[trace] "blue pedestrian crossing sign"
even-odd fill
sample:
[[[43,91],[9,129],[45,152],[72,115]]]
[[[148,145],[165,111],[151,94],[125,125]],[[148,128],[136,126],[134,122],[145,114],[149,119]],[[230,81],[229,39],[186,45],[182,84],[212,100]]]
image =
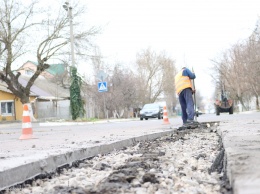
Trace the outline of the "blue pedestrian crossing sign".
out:
[[[108,91],[107,86],[107,82],[98,82],[98,91],[100,92],[104,92]]]

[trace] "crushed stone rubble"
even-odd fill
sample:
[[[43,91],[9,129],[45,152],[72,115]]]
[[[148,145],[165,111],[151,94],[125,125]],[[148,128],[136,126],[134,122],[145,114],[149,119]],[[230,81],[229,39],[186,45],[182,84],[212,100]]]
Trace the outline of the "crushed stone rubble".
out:
[[[208,172],[211,167],[221,148],[220,142],[220,138],[215,130],[203,129],[197,130],[189,130],[165,136],[152,141],[140,142],[132,147],[123,148],[122,150],[117,150],[105,155],[99,155],[95,157],[81,161],[72,167],[67,166],[60,169],[51,175],[27,181],[24,184],[5,190],[3,194],[60,194],[72,193],[83,194],[107,193],[160,194],[183,193],[195,194],[224,193],[223,190],[223,172]]]

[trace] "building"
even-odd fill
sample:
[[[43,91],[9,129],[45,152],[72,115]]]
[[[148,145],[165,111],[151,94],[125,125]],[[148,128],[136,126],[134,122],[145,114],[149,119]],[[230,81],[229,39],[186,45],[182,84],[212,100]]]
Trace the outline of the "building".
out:
[[[58,118],[69,119],[70,117],[70,113],[69,108],[70,104],[69,100],[70,94],[69,89],[62,87],[60,83],[51,81],[54,77],[61,74],[65,72],[65,68],[60,64],[54,64],[56,65],[51,65],[49,69],[42,73],[36,80],[31,88],[30,99],[33,111],[34,117],[38,119]],[[22,120],[23,107],[21,102],[19,98],[14,95],[7,87],[5,82],[0,81],[0,121],[7,121]],[[33,75],[37,68],[37,64],[28,60],[24,65],[19,68],[18,72],[20,72],[19,82],[24,86],[26,85],[32,75]]]
[[[47,79],[51,79],[55,77],[56,76],[64,74],[66,72],[66,68],[64,64],[50,64],[50,67],[45,71],[41,73],[41,76],[45,77]],[[16,71],[21,73],[21,75],[26,75],[31,76],[36,72],[38,64],[37,62],[29,61],[28,61],[22,65],[22,66]]]

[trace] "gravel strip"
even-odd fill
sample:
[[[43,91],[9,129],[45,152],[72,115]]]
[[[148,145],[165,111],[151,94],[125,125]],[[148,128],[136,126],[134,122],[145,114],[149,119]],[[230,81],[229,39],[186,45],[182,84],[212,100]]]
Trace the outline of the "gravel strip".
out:
[[[175,134],[177,135],[166,136],[153,141],[141,142],[134,146],[115,151],[106,155],[101,155],[79,162],[72,167],[66,167],[59,169],[56,173],[43,178],[37,178],[14,188],[10,188],[3,193],[8,194],[27,194],[31,193],[36,194],[60,194],[72,193],[83,194],[108,193],[159,194],[184,193],[194,194],[223,193],[231,192],[227,183],[223,182],[224,176],[223,170],[216,172],[212,169],[212,165],[220,152],[221,151],[220,138],[216,132],[216,128],[189,130]]]

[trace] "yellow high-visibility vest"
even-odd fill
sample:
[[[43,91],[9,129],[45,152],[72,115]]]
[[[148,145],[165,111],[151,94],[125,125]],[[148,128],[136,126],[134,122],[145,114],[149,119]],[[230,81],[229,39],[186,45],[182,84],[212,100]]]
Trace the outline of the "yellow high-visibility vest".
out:
[[[188,76],[184,76],[182,75],[183,71],[183,70],[179,72],[175,77],[175,86],[176,92],[178,95],[182,92],[181,91],[187,88],[192,88],[192,85],[191,80]]]

